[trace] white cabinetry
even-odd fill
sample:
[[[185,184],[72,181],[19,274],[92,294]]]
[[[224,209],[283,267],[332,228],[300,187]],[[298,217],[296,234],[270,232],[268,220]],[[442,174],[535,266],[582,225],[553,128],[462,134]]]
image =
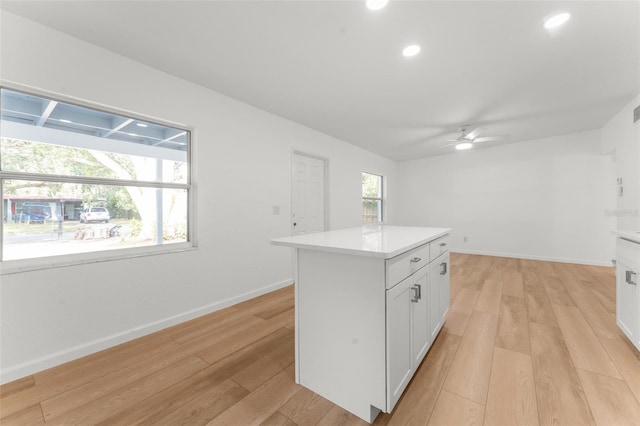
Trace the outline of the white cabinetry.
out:
[[[434,339],[444,324],[444,321],[450,305],[450,278],[449,276],[450,262],[449,252],[441,255],[432,261],[430,266],[429,305],[429,326],[431,339]]]
[[[391,412],[427,352],[442,324],[447,311],[449,298],[447,228],[390,227],[386,226],[370,227],[366,226],[276,239],[271,243],[295,248],[295,282],[296,382],[369,422],[373,422],[380,411]],[[432,270],[436,272],[436,280],[431,280]],[[437,324],[431,324],[431,318],[437,318]]]
[[[431,345],[432,341],[429,331],[429,306],[428,301],[429,271],[426,267],[414,274],[414,278],[413,292],[411,301],[412,315],[412,326],[413,336],[412,340],[413,368],[415,370],[423,359]]]
[[[386,303],[387,317],[387,406],[390,412],[397,402],[429,348],[431,343],[429,329],[429,307],[427,299],[428,279],[428,268],[424,267],[387,291]]]
[[[448,235],[428,244],[423,245],[407,253],[387,261],[388,277],[393,277],[387,283],[393,283],[403,276],[396,271],[403,270],[405,275],[410,275],[388,290],[386,299],[387,315],[387,412],[392,411],[407,385],[427,353],[442,327],[449,308],[449,293],[450,295]],[[416,270],[407,266],[413,263],[421,265],[421,268]],[[416,256],[417,252],[423,256]],[[398,265],[405,265],[404,269]]]
[[[413,288],[411,279],[406,279],[388,291],[386,300],[387,306],[387,386],[389,390],[387,394],[387,406],[394,406],[412,377],[413,366],[412,341],[413,337],[411,327],[412,319],[411,295]]]
[[[616,285],[616,314],[617,324],[638,350],[640,350],[640,292],[638,289],[638,283],[640,280],[640,244],[619,238],[617,244]]]

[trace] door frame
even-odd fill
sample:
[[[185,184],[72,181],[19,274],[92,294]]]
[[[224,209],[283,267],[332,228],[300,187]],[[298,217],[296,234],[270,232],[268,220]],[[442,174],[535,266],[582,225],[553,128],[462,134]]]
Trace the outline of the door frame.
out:
[[[293,148],[291,154],[290,202],[290,234],[294,235],[293,217],[294,211],[294,204],[295,168],[295,155],[302,156],[322,161],[324,166],[324,177],[323,181],[324,191],[323,190],[324,196],[323,204],[324,210],[323,214],[324,218],[324,231],[329,230],[329,158]]]

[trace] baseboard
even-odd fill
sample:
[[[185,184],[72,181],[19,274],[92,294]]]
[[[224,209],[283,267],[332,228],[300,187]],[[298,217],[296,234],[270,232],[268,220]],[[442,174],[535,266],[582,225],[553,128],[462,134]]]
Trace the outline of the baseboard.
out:
[[[33,360],[0,370],[0,384],[7,383],[18,379],[100,351],[164,329],[196,318],[285,287],[293,283],[290,279],[261,288],[189,311],[158,321],[128,330],[100,339],[89,342]]]
[[[564,263],[580,264],[584,265],[603,266],[613,267],[612,262],[591,261],[578,259],[566,258],[558,258],[542,256],[520,254],[492,252],[488,251],[476,250],[452,249],[451,253],[469,254],[502,257],[521,259],[545,261]]]

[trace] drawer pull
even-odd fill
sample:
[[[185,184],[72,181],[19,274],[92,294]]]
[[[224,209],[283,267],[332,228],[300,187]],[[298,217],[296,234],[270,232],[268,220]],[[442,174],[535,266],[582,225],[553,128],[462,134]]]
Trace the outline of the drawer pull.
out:
[[[440,273],[440,275],[446,275],[447,271],[447,264],[446,262],[442,262],[441,265],[442,269]]]
[[[410,288],[414,291],[414,297],[410,301],[417,304],[421,297],[421,290],[420,285],[415,285]]]
[[[637,285],[637,283],[636,279],[637,273],[633,271],[626,271],[626,282],[631,285]]]
[[[439,246],[443,247],[447,245],[447,243],[443,242],[439,244],[441,245]]]
[[[419,257],[415,257],[411,259],[410,262],[417,263],[421,261],[422,259]]]

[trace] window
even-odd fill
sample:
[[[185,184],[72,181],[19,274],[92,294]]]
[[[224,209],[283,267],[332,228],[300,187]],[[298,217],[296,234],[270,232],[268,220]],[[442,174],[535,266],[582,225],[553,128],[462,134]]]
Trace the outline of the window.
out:
[[[184,129],[11,90],[1,87],[0,156],[0,187],[2,202],[1,260],[5,261],[62,255],[112,251],[116,249],[133,250],[152,246],[173,247],[181,243],[189,245],[190,152],[190,132]]]
[[[362,213],[362,217],[363,223],[379,223],[383,222],[383,176],[362,172],[362,204],[363,208]]]

